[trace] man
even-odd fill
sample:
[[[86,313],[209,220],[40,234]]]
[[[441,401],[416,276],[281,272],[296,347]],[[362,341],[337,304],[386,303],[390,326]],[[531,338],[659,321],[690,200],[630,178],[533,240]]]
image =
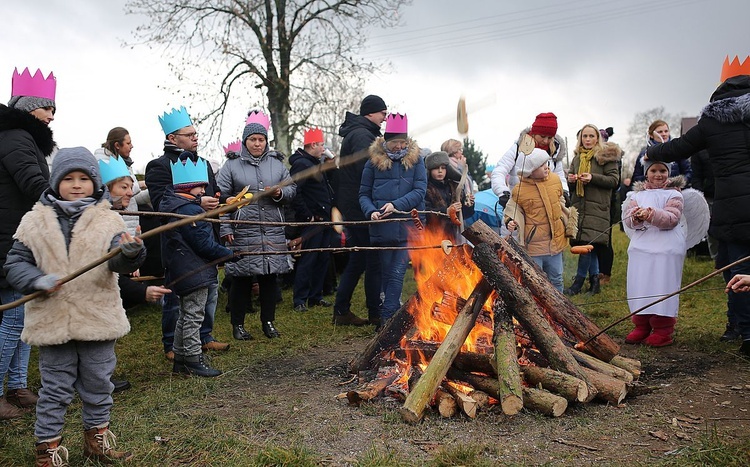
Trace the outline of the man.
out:
[[[307,311],[307,307],[319,306],[330,307],[331,303],[322,298],[323,285],[331,256],[330,252],[302,253],[296,263],[293,296],[294,311]],[[291,203],[295,213],[295,217],[298,222],[313,222],[330,221],[333,193],[325,171],[320,174],[297,181],[297,193]],[[293,176],[303,171],[320,165],[325,150],[323,132],[318,128],[305,130],[303,148],[298,149],[290,158],[290,174]],[[329,226],[303,226],[301,230],[301,248],[305,250],[330,247],[332,230]]]
[[[159,205],[167,188],[172,186],[171,164],[174,164],[184,151],[189,151],[191,160],[197,160],[198,135],[184,106],[173,110],[158,118],[166,137],[164,144],[164,155],[149,162],[145,172],[145,180],[154,211],[159,211]],[[179,299],[173,292],[164,296],[162,308],[162,339],[166,356],[170,361],[175,357],[172,348],[175,327],[179,312]],[[200,330],[202,350],[228,350],[229,344],[216,341],[212,335],[216,304],[218,299],[218,283],[209,287],[209,297],[206,307],[204,320]],[[219,199],[213,195],[219,192],[213,171],[207,162],[208,182],[205,196],[201,197],[201,206],[206,212],[219,206]],[[218,241],[218,231],[216,237]]]
[[[368,95],[362,100],[358,115],[346,111],[345,120],[340,127],[339,134],[343,139],[340,154],[340,163],[342,167],[337,171],[335,189],[335,203],[346,221],[366,221],[359,204],[359,191],[362,173],[367,159],[367,150],[374,140],[381,135],[380,129],[387,116],[387,108],[383,99],[375,95]],[[338,325],[353,325],[360,326],[368,323],[380,326],[381,286],[380,262],[376,251],[350,251],[347,265],[342,273],[337,292],[334,307],[333,322]],[[351,297],[363,272],[365,273],[365,289],[368,320],[360,318],[351,312]],[[346,228],[346,239],[347,247],[370,246],[369,229],[367,225],[351,225]]]

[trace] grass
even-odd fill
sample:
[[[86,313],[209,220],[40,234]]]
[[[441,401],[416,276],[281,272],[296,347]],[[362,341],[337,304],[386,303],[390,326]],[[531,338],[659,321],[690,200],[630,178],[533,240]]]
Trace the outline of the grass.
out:
[[[246,327],[257,339],[240,344],[232,340],[228,316],[223,312],[225,299],[222,295],[217,311],[215,337],[233,344],[230,352],[212,357],[229,377],[216,379],[188,379],[172,377],[162,352],[159,307],[142,307],[129,314],[133,330],[116,345],[118,357],[117,375],[126,375],[135,388],[117,395],[112,417],[123,446],[136,450],[138,466],[185,465],[216,466],[310,466],[330,463],[341,464],[341,459],[325,459],[302,442],[305,433],[295,432],[261,410],[247,410],[241,418],[227,419],[221,415],[224,409],[212,394],[224,389],[227,380],[244,382],[231,388],[233,399],[250,400],[254,398],[254,387],[265,372],[272,372],[281,357],[302,355],[311,348],[327,348],[372,335],[372,327],[332,327],[330,309],[316,308],[305,314],[292,313],[291,291],[286,290],[278,307],[276,324],[283,335],[283,339],[267,340],[261,334],[257,314],[247,316]],[[725,300],[721,278],[717,277],[682,296],[676,339],[678,343],[692,350],[711,353],[733,351],[736,344],[720,344],[717,339],[723,330],[725,321]],[[629,313],[624,300],[627,238],[618,230],[614,234],[614,245],[617,255],[611,283],[597,297],[577,296],[573,299],[601,327]],[[717,432],[708,432],[689,448],[674,454],[664,465],[747,465],[750,441],[723,439]],[[33,461],[33,416],[0,423],[0,466],[30,465]],[[446,446],[433,453],[426,465],[492,465],[493,448],[478,444],[474,445]],[[69,408],[63,435],[70,450],[72,465],[83,465],[80,447],[82,443],[80,402],[76,399]],[[356,466],[416,465],[416,459],[404,459],[396,452],[373,447],[344,462]],[[383,432],[397,431],[402,424],[396,412],[375,404],[360,408],[359,415],[380,418]],[[709,273],[714,267],[705,258],[687,258],[682,283],[687,284]],[[346,429],[332,425],[327,428],[321,427],[318,439],[329,441],[346,434]],[[30,387],[38,388],[37,352],[34,348],[30,368]],[[566,286],[574,274],[575,258],[566,255]],[[610,334],[622,338],[630,329],[630,322],[615,327]],[[404,289],[404,298],[414,292],[415,284],[409,272]],[[267,395],[260,402],[270,405],[280,405],[279,396]],[[292,394],[285,403],[304,404],[304,400]],[[364,303],[361,287],[354,297],[353,303]],[[647,359],[651,350],[645,349],[643,356]],[[585,425],[587,421],[583,416],[579,424]],[[575,423],[570,420],[549,423]]]

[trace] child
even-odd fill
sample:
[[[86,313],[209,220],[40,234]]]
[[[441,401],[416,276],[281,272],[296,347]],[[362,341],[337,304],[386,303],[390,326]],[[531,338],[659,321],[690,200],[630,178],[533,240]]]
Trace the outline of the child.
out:
[[[115,340],[129,332],[130,326],[121,302],[117,285],[117,274],[135,271],[146,256],[143,243],[125,231],[125,225],[120,215],[110,210],[110,203],[104,198],[96,159],[86,148],[62,148],[55,158],[50,180],[50,185],[30,212],[24,216],[15,235],[15,242],[4,265],[9,283],[24,294],[45,290],[48,294],[27,303],[22,339],[29,344],[39,346],[39,365],[42,387],[36,413],[36,465],[52,465],[53,460],[67,460],[67,449],[60,444],[66,409],[77,391],[81,399],[84,431],[84,457],[111,464],[114,460],[131,460],[133,453],[115,450],[114,436],[109,429],[113,385],[110,381],[116,362],[114,350]],[[59,279],[96,260],[119,245],[121,253],[64,285],[59,284]]]
[[[646,181],[634,185],[623,206],[622,218],[630,237],[630,244],[628,249],[627,294],[631,312],[651,302],[653,296],[672,293],[680,288],[683,265],[686,254],[686,235],[684,229],[678,227],[682,215],[684,201],[680,189],[685,180],[680,177],[669,179],[670,170],[666,162],[644,161]],[[656,348],[671,344],[679,306],[679,296],[676,295],[647,309],[631,318],[636,328],[626,336],[625,342],[631,344],[642,343]]]
[[[165,282],[174,284],[171,288],[179,297],[180,303],[179,315],[175,329],[173,349],[174,353],[173,373],[210,377],[217,377],[222,372],[209,366],[202,353],[200,335],[200,326],[203,321],[210,285],[217,285],[217,266],[211,263],[222,258],[232,258],[232,251],[216,242],[214,238],[212,226],[206,222],[198,222],[168,231],[162,234],[162,257],[165,263]],[[192,216],[204,213],[199,198],[204,195],[208,181],[206,161],[200,158],[193,162],[194,156],[185,150],[180,157],[171,167],[173,186],[167,188],[159,206],[162,211]]]
[[[518,174],[521,180],[512,190],[511,198],[503,212],[506,226],[512,232],[518,229],[518,242],[525,247],[535,263],[541,267],[552,284],[561,292],[563,291],[563,261],[562,252],[567,244],[564,211],[564,200],[562,183],[558,175],[549,171],[550,155],[545,151],[536,147],[528,156],[520,155]]]
[[[428,173],[428,180],[425,201],[425,210],[430,211],[435,211],[457,215],[458,211],[462,212],[464,220],[474,214],[473,200],[466,200],[465,191],[462,196],[469,206],[461,202],[453,202],[457,184],[446,179],[447,171],[450,161],[447,152],[437,151],[428,155],[425,159],[425,166]],[[427,225],[429,229],[441,229],[444,233],[444,238],[457,243],[460,239],[460,234],[450,218],[429,214],[427,218]]]

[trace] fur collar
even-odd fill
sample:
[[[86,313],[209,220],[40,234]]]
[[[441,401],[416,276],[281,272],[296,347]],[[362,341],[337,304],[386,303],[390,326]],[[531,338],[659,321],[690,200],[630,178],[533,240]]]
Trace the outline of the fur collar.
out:
[[[621,160],[623,153],[622,149],[615,143],[611,142],[607,142],[603,144],[602,149],[597,152],[594,157],[599,165],[604,165],[610,162],[616,162]]]
[[[384,137],[377,137],[369,148],[369,152],[370,160],[374,167],[381,171],[391,170],[393,162],[387,155],[383,147]],[[419,154],[420,150],[416,142],[412,139],[408,138],[407,154],[400,160],[405,170],[410,169],[418,163],[420,155]]]
[[[556,162],[561,162],[567,153],[567,147],[564,138],[560,137],[560,135],[556,134],[554,140],[555,149],[553,154],[551,154],[552,159]],[[522,139],[525,135],[529,133],[531,127],[528,127],[520,132],[519,137],[516,143],[518,145],[520,145]]]
[[[701,112],[701,118],[706,117],[713,118],[722,123],[741,123],[750,124],[750,93],[739,96],[727,98],[715,101],[707,105]]]
[[[51,129],[45,124],[29,113],[5,106],[0,104],[0,132],[10,130],[19,129],[28,132],[45,157],[49,156],[52,152],[55,146]]]
[[[678,176],[668,178],[667,183],[664,189],[671,189],[680,190],[684,188],[687,184],[686,178],[682,175],[676,175]],[[645,185],[646,181],[641,181],[633,183],[632,190],[634,192],[646,190]]]

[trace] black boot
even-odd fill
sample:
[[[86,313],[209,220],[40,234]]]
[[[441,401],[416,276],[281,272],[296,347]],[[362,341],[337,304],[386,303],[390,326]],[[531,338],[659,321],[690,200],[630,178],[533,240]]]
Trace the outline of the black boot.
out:
[[[576,295],[580,293],[585,281],[585,277],[576,276],[573,282],[569,288],[563,290],[563,294],[571,296]]]
[[[270,339],[273,338],[279,338],[280,334],[278,330],[274,327],[273,322],[267,321],[269,322],[263,322],[262,324],[262,328],[264,335]]]
[[[726,329],[724,333],[720,338],[720,342],[729,342],[741,339],[740,333],[738,332],[733,324],[728,322],[726,326]]]
[[[176,358],[173,368],[173,373],[179,373],[193,376],[210,377],[215,377],[221,375],[222,372],[209,366],[206,362],[203,353],[196,356],[188,356],[184,357],[184,361],[178,362]]]
[[[595,295],[600,293],[600,280],[599,275],[595,275],[597,276],[590,276],[589,279],[590,287],[588,291],[585,293],[588,295]]]
[[[243,325],[237,325],[233,326],[233,338],[237,340],[252,340],[253,338],[245,329]]]

